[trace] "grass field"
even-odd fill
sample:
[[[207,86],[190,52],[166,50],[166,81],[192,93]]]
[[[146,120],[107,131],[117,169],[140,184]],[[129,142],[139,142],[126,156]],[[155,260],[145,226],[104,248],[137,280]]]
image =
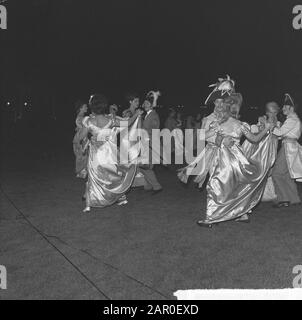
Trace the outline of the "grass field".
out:
[[[89,214],[82,214],[83,204],[81,200],[84,183],[74,177],[72,157],[52,163],[42,162],[8,161],[2,163],[1,174],[0,219],[0,265],[5,265],[8,273],[8,289],[0,291],[0,299],[173,299],[173,292],[181,289],[228,288],[290,288],[294,277],[292,270],[294,266],[302,264],[302,216],[301,207],[273,210],[270,203],[261,203],[252,215],[250,224],[229,222],[208,230],[198,227],[195,222],[205,213],[205,191],[200,192],[192,185],[185,187],[178,181],[174,171],[157,167],[158,177],[164,188],[163,192],[155,196],[143,190],[132,189],[128,196],[129,204],[121,207],[115,206],[104,209],[95,209]]]

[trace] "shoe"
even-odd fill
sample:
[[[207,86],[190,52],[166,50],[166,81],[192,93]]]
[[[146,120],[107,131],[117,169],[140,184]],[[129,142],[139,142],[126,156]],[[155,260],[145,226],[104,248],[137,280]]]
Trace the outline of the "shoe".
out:
[[[213,227],[213,224],[207,223],[206,223],[203,221],[198,221],[196,222],[198,226],[202,227],[211,228]]]
[[[126,205],[128,202],[126,199],[124,200],[123,200],[117,203],[118,206]]]
[[[90,207],[86,207],[83,211],[83,213],[85,213],[90,212],[91,208]]]
[[[273,205],[272,207],[275,208],[289,207],[290,203],[287,201],[281,201],[283,202],[279,202]]]
[[[154,190],[152,193],[152,195],[156,195],[164,190],[162,189],[158,189],[160,190]]]

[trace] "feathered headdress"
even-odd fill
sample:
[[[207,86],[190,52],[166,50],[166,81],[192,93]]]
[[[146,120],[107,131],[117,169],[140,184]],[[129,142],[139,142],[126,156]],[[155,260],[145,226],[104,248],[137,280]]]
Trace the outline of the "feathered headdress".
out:
[[[209,87],[214,87],[213,91],[210,94],[207,98],[205,102],[205,104],[207,104],[216,100],[217,99],[223,99],[228,96],[230,96],[234,91],[235,93],[235,81],[231,79],[229,75],[227,75],[227,78],[218,78],[218,82],[214,84],[209,85]]]
[[[150,99],[151,97],[153,100],[153,107],[157,106],[157,101],[159,97],[160,95],[161,97],[161,92],[159,91],[149,91],[146,96],[146,97]]]

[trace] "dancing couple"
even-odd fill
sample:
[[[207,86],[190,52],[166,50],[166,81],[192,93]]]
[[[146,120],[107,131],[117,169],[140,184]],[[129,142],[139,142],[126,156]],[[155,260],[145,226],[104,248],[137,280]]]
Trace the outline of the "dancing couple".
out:
[[[103,95],[98,94],[91,96],[88,106],[91,112],[91,116],[85,116],[87,109],[87,105],[83,104],[80,106],[76,122],[77,127],[75,136],[73,141],[76,160],[76,170],[77,176],[83,178],[87,177],[86,189],[84,197],[86,204],[84,212],[89,212],[92,206],[102,208],[114,204],[123,205],[127,203],[126,193],[134,183],[134,180],[138,173],[142,174],[145,180],[145,190],[150,191],[154,195],[162,191],[162,187],[158,181],[155,174],[151,163],[145,164],[141,163],[143,149],[141,138],[136,136],[139,128],[144,129],[148,136],[145,145],[145,149],[149,149],[151,145],[152,129],[159,129],[159,117],[154,109],[157,98],[149,95],[146,98],[143,104],[143,110],[139,108],[139,100],[137,96],[133,96],[130,102],[130,108],[120,117],[116,116],[117,108],[110,108],[110,114],[106,114],[108,103],[106,98]],[[127,159],[120,160],[121,155],[120,150],[131,151],[127,153]],[[147,115],[143,118],[141,118],[144,111]],[[117,142],[119,136],[119,145]],[[127,130],[127,134],[123,133]]]
[[[209,177],[206,188],[207,194],[206,218],[197,222],[199,226],[211,228],[215,224],[232,220],[242,222],[249,222],[248,215],[260,201],[263,195],[269,174],[276,160],[275,166],[272,173],[272,177],[275,185],[278,199],[277,207],[301,203],[293,179],[302,179],[302,167],[301,163],[302,155],[301,147],[297,141],[301,133],[301,123],[294,111],[294,105],[284,105],[283,110],[284,114],[288,114],[288,120],[278,129],[276,122],[266,118],[263,119],[261,131],[253,133],[249,125],[239,120],[238,114],[235,110],[239,110],[242,103],[242,96],[235,92],[234,82],[228,76],[228,79],[220,79],[205,103],[214,103],[215,107],[213,113],[204,119],[202,126],[204,136],[199,138],[207,140],[206,146],[196,159],[190,164],[179,172],[178,176],[182,182],[187,182],[188,178],[192,173],[196,176],[195,180],[201,188],[208,175]],[[282,137],[284,142],[276,161],[277,148],[276,135]],[[249,141],[248,145],[241,146],[240,141],[243,136]]]

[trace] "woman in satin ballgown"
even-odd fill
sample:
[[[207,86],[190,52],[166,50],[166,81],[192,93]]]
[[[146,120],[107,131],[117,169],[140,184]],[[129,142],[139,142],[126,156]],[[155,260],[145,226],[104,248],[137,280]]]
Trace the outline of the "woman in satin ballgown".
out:
[[[137,161],[139,154],[139,150],[131,153],[128,163],[121,164],[118,158],[117,135],[121,130],[120,124],[112,121],[105,113],[107,106],[107,100],[101,95],[95,95],[91,97],[89,104],[92,112],[91,117],[86,117],[83,121],[84,126],[88,129],[92,136],[90,140],[88,163],[87,167],[88,175],[88,180],[86,188],[86,207],[83,212],[89,212],[91,207],[98,207],[102,208],[116,203],[120,205],[128,203],[125,194],[131,186],[137,170]],[[134,122],[129,130],[129,136],[136,128],[139,121],[138,117],[140,113],[136,113],[132,119]],[[130,147],[136,143],[123,138],[120,147],[124,145]]]
[[[247,213],[260,201],[265,185],[267,176],[272,163],[269,155],[271,151],[269,143],[264,146],[263,155],[263,159],[247,159],[240,145],[240,140],[243,135],[253,143],[257,143],[266,135],[273,125],[267,122],[265,124],[265,129],[256,135],[252,134],[248,125],[230,116],[230,104],[224,104],[224,115],[223,119],[212,124],[211,128],[206,134],[206,138],[217,136],[215,137],[215,155],[214,166],[210,173],[209,180],[207,184],[207,199],[206,218],[197,222],[200,226],[210,227],[214,224],[230,220],[243,221],[248,221]]]
[[[267,149],[263,146],[267,144],[271,145],[268,147],[271,151],[269,155],[271,158],[271,169],[275,162],[277,154],[278,144],[278,138],[271,133],[264,139],[257,144],[253,143],[246,139],[242,145],[242,148],[247,158],[255,160],[258,158],[260,162],[263,157],[262,152]],[[277,127],[280,126],[277,116],[279,112],[279,105],[275,102],[268,102],[265,108],[266,114],[263,116],[258,118],[258,123],[251,126],[251,133],[258,133],[264,130],[266,121]],[[261,201],[273,201],[277,198],[275,191],[273,182],[271,176],[271,171],[270,169],[268,176],[267,182],[262,197]]]

